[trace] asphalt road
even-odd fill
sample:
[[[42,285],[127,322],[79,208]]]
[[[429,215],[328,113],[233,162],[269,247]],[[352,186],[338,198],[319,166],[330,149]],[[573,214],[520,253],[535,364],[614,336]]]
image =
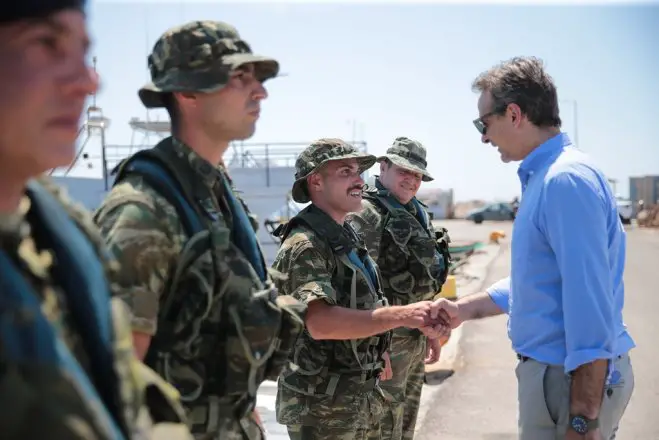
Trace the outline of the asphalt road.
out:
[[[455,374],[432,392],[432,400],[426,402],[428,410],[418,429],[416,440],[478,440],[516,440],[516,419],[517,415],[516,400],[517,387],[514,371],[516,359],[506,335],[506,317],[502,316],[465,324],[460,347],[462,366]],[[638,345],[631,354],[636,380],[635,392],[621,424],[617,439],[650,440],[659,439],[659,424],[654,419],[659,401],[659,349],[654,345],[659,335],[659,264],[659,231],[629,229],[628,234],[627,260],[625,273],[626,301],[624,313],[629,330]],[[506,252],[499,257],[491,267],[486,285],[506,275],[509,271],[510,254]]]

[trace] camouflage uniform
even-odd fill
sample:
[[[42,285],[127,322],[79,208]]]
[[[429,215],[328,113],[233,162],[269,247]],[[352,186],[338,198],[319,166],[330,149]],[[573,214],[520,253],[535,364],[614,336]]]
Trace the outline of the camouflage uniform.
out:
[[[180,390],[194,436],[205,439],[261,439],[264,435],[254,416],[257,388],[265,379],[276,380],[303,325],[304,306],[290,297],[277,296],[255,236],[257,223],[237,194],[225,170],[204,160],[193,149],[171,136],[151,149],[141,151],[119,165],[114,187],[97,212],[96,219],[109,246],[123,267],[115,280],[120,288],[120,295],[130,306],[134,314],[133,329],[153,336],[146,361]],[[146,107],[163,106],[162,94],[174,91],[216,91],[225,85],[232,70],[246,63],[255,63],[256,77],[262,81],[277,75],[278,63],[271,59],[254,55],[232,26],[217,22],[193,22],[167,31],[156,44],[149,60],[153,82],[140,90],[140,96]],[[186,227],[186,219],[158,184],[135,170],[134,165],[141,160],[154,161],[164,167],[181,189],[185,203],[198,217],[202,230],[193,234]]]
[[[11,409],[0,414],[0,431],[3,439],[101,440],[142,439],[191,439],[177,392],[135,358],[132,343],[128,309],[119,299],[110,299],[110,285],[106,279],[117,267],[107,253],[88,213],[70,202],[60,189],[46,179],[31,181],[16,213],[0,216],[0,289],[3,312],[0,316],[0,406]]]
[[[314,340],[306,330],[298,340],[291,360],[295,367],[286,369],[279,379],[276,403],[277,422],[287,425],[291,439],[310,440],[361,440],[378,435],[383,399],[378,383],[378,377],[383,365],[382,355],[388,347],[389,333],[359,340]],[[377,269],[357,236],[348,224],[340,225],[312,203],[274,233],[283,239],[272,268],[287,276],[282,280],[276,281],[280,292],[290,294],[306,304],[320,299],[332,305],[355,309],[370,310],[386,304],[382,295]],[[355,148],[337,139],[321,139],[309,146],[296,161],[296,181],[291,195],[296,202],[305,203],[310,200],[306,187],[306,177],[327,161],[354,158],[358,159],[362,172],[372,166],[376,157],[359,153]]]
[[[424,204],[415,198],[403,207],[376,177],[375,187],[365,190],[362,210],[349,216],[348,220],[364,239],[371,255],[380,268],[385,295],[392,305],[404,305],[424,300],[432,300],[440,290],[446,278],[450,261],[448,253],[448,236],[445,230],[435,231]],[[390,399],[390,414],[385,414],[382,420],[382,438],[388,440],[413,439],[424,376],[424,363],[426,348],[426,338],[416,329],[397,328],[393,332],[390,355],[393,374],[393,378],[381,386]],[[378,158],[378,162],[385,160],[404,168],[421,173],[423,182],[433,180],[426,169],[425,148],[416,141],[402,137],[396,139],[385,155]]]

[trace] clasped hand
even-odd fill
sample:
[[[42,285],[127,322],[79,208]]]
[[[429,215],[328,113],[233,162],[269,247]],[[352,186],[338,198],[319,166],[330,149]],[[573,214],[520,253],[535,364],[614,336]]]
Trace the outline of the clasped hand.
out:
[[[418,328],[423,334],[432,339],[447,338],[451,334],[451,329],[455,327],[453,324],[458,315],[458,306],[444,298],[433,301],[422,301],[405,306],[407,315],[404,319],[408,328]]]

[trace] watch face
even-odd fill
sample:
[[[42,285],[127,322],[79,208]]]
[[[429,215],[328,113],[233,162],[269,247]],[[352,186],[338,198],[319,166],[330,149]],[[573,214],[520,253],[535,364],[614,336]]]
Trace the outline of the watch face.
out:
[[[586,420],[584,418],[579,416],[574,416],[576,417],[573,417],[571,422],[571,426],[573,430],[580,434],[586,434],[588,431],[588,424]]]

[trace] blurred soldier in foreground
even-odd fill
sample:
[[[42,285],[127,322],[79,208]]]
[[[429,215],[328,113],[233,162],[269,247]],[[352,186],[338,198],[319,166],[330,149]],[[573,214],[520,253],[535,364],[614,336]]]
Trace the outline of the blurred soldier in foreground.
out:
[[[267,96],[263,83],[278,74],[279,66],[276,60],[254,54],[232,26],[219,22],[192,22],[166,31],[158,40],[148,60],[153,82],[140,89],[139,95],[146,108],[164,107],[170,114],[173,134],[151,149],[140,152],[120,164],[114,188],[97,212],[96,219],[111,250],[117,255],[122,267],[115,281],[134,314],[133,328],[137,352],[181,392],[194,435],[204,439],[261,439],[265,435],[255,410],[257,389],[264,379],[276,380],[303,325],[304,306],[290,297],[277,296],[255,236],[257,224],[233,187],[222,160],[230,141],[252,137],[263,99]]]
[[[360,153],[352,146],[338,139],[320,139],[305,149],[297,159],[292,198],[299,203],[313,202],[274,233],[283,239],[273,267],[288,277],[277,282],[280,292],[291,295],[307,304],[306,330],[298,341],[291,360],[297,368],[288,368],[280,378],[276,403],[278,423],[287,425],[290,438],[296,440],[356,440],[380,438],[379,426],[384,396],[379,386],[379,379],[390,379],[390,368],[384,369],[383,357],[389,348],[390,330],[398,327],[421,328],[436,338],[450,318],[445,316],[446,322],[437,318],[434,304],[426,300],[405,306],[386,307],[376,266],[355,232],[345,220],[348,213],[360,208],[364,182],[360,175],[375,163],[375,156]]]
[[[176,392],[134,356],[127,307],[117,299],[111,300],[107,276],[114,268],[89,215],[66,198],[62,192],[41,175],[50,169],[68,165],[73,159],[80,118],[86,97],[97,90],[97,79],[85,62],[89,43],[82,0],[24,0],[20,2],[5,2],[0,8],[0,183],[0,382],[0,437],[7,440],[30,439],[69,440],[190,439]]]
[[[375,186],[365,191],[361,211],[348,217],[348,221],[363,238],[371,256],[376,262],[381,272],[383,292],[391,305],[401,306],[434,299],[447,277],[450,260],[448,249],[449,238],[445,229],[435,231],[430,220],[426,207],[415,197],[422,183],[434,180],[426,168],[426,148],[418,142],[405,137],[398,137],[384,156],[377,158],[380,165],[380,175],[376,177]],[[439,358],[441,344],[438,339],[427,339],[418,329],[398,328],[393,331],[390,353],[393,379],[383,384],[383,389],[390,399],[389,410],[382,417],[382,438],[388,440],[413,439],[425,373],[424,363],[435,363]]]

